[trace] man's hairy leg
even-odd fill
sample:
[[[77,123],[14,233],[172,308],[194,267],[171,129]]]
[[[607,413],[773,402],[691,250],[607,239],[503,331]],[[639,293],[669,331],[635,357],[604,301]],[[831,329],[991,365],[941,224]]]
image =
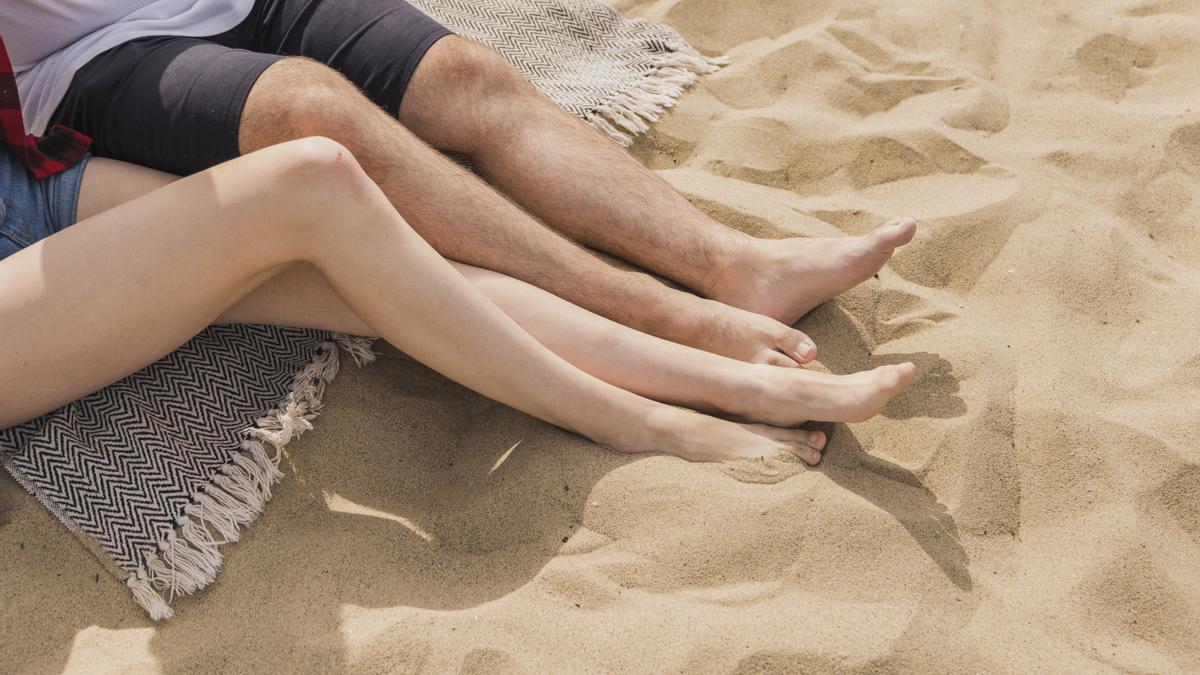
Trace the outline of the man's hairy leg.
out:
[[[910,241],[916,224],[894,222],[862,237],[761,240],[726,227],[710,218],[615,143],[545,98],[493,50],[464,38],[448,37],[434,44],[417,69],[400,108],[400,121],[434,146],[467,153],[483,175],[533,215],[577,241],[621,257],[678,282],[707,297],[791,323],[817,305],[877,273],[895,248]]]
[[[318,135],[332,138],[347,146],[410,224],[444,256],[520,278],[593,311],[640,330],[687,345],[747,361],[785,365],[812,360],[816,349],[805,335],[771,318],[673,290],[644,273],[617,269],[537,221],[471,173],[454,164],[370,102],[356,87],[331,69],[307,59],[289,57],[268,68],[253,87],[241,119],[239,142],[243,153],[291,139]]]

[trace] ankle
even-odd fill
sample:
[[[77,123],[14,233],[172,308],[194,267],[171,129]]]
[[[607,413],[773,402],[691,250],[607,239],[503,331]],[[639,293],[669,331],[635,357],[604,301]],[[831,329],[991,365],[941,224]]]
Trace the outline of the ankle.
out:
[[[684,410],[663,404],[657,404],[652,408],[648,410],[644,422],[637,431],[639,436],[635,449],[623,450],[630,453],[651,452],[662,452],[673,453],[677,451],[685,426],[685,418],[687,414]]]
[[[710,388],[711,394],[707,403],[715,410],[749,420],[760,421],[764,405],[763,401],[765,388],[762,382],[770,376],[770,370],[777,367],[763,364],[754,364],[728,359],[719,366],[708,369],[718,384]]]
[[[753,271],[757,269],[756,261],[759,243],[756,238],[730,229],[729,236],[723,237],[707,254],[708,265],[695,289],[700,294],[707,298],[720,299],[729,287],[737,284],[739,278],[745,275],[748,270]]]
[[[712,301],[684,292],[668,289],[650,312],[646,312],[642,317],[642,326],[631,326],[637,329],[670,341],[691,346],[697,345],[697,337],[703,330],[711,313],[708,304]]]
[[[630,399],[619,413],[604,416],[607,421],[592,434],[581,430],[581,434],[596,442],[622,453],[629,454],[652,452],[660,449],[663,436],[670,428],[670,412],[675,411],[671,407],[651,400],[629,395]]]
[[[734,384],[729,388],[731,398],[727,412],[756,422],[772,424],[776,421],[768,398],[771,390],[777,386],[780,366],[765,364],[740,364]]]

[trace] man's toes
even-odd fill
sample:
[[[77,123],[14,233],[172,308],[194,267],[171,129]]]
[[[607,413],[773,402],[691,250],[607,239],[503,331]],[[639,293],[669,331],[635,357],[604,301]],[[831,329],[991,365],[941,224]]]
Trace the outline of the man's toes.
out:
[[[903,218],[891,221],[875,229],[869,236],[872,241],[872,248],[882,254],[889,254],[896,248],[910,242],[916,233],[916,221],[910,218]]]
[[[797,363],[804,364],[816,359],[817,351],[815,344],[807,335],[794,329],[786,328],[778,333],[774,345],[781,351],[794,359]]]
[[[905,390],[914,378],[916,370],[915,364],[909,362],[905,362],[897,365],[896,392],[897,394]]]
[[[878,370],[880,379],[879,384],[888,397],[893,397],[905,390],[911,382],[915,374],[915,365],[910,362],[905,362],[900,364],[885,366],[881,366]]]

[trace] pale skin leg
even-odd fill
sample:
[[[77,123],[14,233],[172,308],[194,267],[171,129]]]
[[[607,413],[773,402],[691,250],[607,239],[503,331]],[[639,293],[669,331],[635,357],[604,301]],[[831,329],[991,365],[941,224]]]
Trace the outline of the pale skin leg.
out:
[[[0,428],[41,414],[120,378],[178,347],[263,283],[300,262],[314,266],[357,316],[390,342],[436,370],[496,400],[624,451],[664,451],[698,460],[793,455],[815,464],[820,457],[812,433],[755,425],[747,427],[655,403],[605,383],[571,366],[532,338],[460,275],[404,222],[344,148],[326,139],[307,139],[244,157],[180,181],[87,219],[0,262],[0,366],[7,392],[0,406]],[[327,225],[336,218],[345,221],[335,234]]]
[[[519,280],[492,271],[455,263],[461,273],[536,339],[579,368],[611,384],[655,400],[782,426],[793,426],[808,420],[857,422],[872,416],[911,380],[911,365],[887,366],[848,376],[835,376],[806,370],[749,364],[680,345],[633,330],[585,310]],[[311,265],[298,265],[269,280],[222,314],[220,322],[268,323],[323,328],[357,334],[369,334],[374,330],[353,313]],[[118,162],[95,160],[85,179],[78,212],[81,218],[117,205],[172,182],[174,176]]]

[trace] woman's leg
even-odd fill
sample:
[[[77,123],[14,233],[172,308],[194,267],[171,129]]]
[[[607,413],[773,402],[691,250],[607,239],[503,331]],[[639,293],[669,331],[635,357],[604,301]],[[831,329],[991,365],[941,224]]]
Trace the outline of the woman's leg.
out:
[[[315,267],[308,263],[297,263],[268,280],[221,314],[216,323],[253,323],[323,329],[358,335],[374,335],[374,329],[365,324],[330,287],[328,283]],[[105,158],[92,158],[85,171],[77,207],[77,220],[83,220],[142,196],[178,180],[177,176],[145,167]]]
[[[489,270],[454,262],[450,263],[535,339],[576,367],[608,383],[647,398],[701,411],[723,413],[758,422],[787,427],[810,421],[861,422],[879,413],[889,400],[906,389],[914,374],[913,364],[888,365],[850,375],[834,375],[806,369],[747,363],[651,336],[595,314],[521,280]],[[314,268],[297,266],[273,278],[222,315],[222,321],[315,327],[363,335],[372,330],[350,311]]]
[[[710,412],[719,412],[774,425],[793,426],[808,421],[860,422],[877,414],[890,399],[906,389],[915,371],[911,363],[884,366],[851,375],[833,375],[805,369],[748,363],[678,344],[640,332],[593,313],[528,283],[490,270],[454,263],[458,269],[525,330],[571,364],[609,383],[648,398]]]
[[[648,398],[704,411],[720,412],[779,426],[793,426],[809,420],[857,422],[876,415],[890,398],[902,391],[912,378],[912,366],[892,365],[850,375],[831,375],[810,370],[750,364],[680,345],[630,329],[507,275],[459,263],[451,263],[531,335],[567,361],[606,382]],[[297,265],[270,279],[222,314],[221,322],[263,323],[321,328],[366,335],[373,330],[351,311],[312,265]],[[110,160],[92,160],[116,165],[85,176],[80,203],[80,218],[137,197],[174,180],[171,175]]]
[[[5,399],[0,400],[0,427],[13,424],[51,409],[120,378],[176,348],[270,278],[302,261],[315,266],[354,313],[385,339],[435,369],[489,397],[624,451],[665,451],[698,460],[795,454],[814,464],[824,439],[808,432],[759,427],[752,429],[658,404],[602,382],[571,366],[532,338],[461,276],[402,220],[345,149],[326,139],[308,139],[264,150],[179,181],[129,203],[107,210],[0,262],[0,369],[6,383]]]

